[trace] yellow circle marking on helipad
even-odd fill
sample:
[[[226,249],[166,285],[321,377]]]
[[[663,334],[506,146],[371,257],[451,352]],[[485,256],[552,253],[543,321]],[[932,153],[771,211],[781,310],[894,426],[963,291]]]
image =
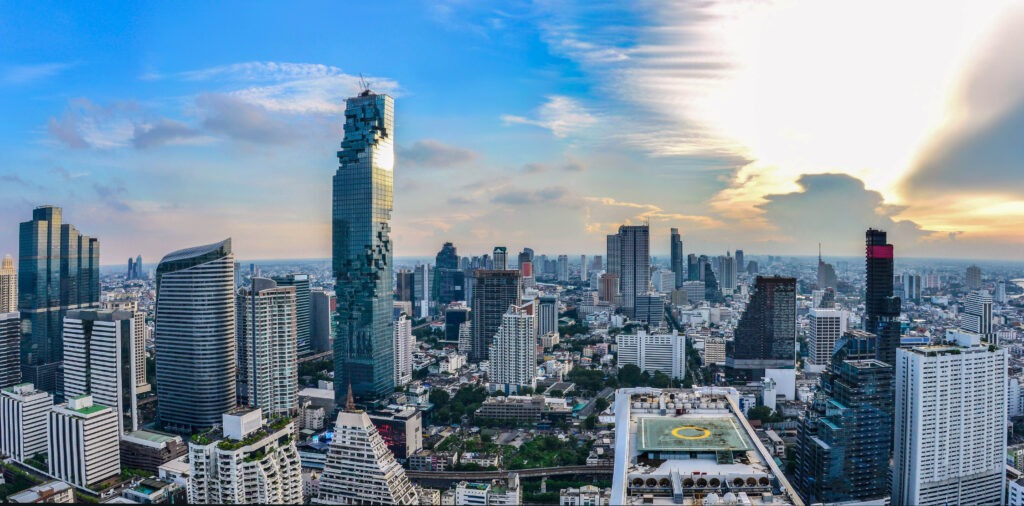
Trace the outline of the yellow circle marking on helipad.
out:
[[[687,440],[694,440],[707,438],[711,435],[711,431],[705,428],[694,426],[682,426],[676,428],[671,431],[672,435],[677,438]],[[695,432],[700,434],[692,434]]]

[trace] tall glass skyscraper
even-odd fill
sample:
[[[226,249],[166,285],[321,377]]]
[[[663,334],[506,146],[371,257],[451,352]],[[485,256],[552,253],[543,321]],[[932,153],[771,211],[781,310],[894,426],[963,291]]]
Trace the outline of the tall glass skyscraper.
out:
[[[878,336],[877,359],[891,365],[895,364],[897,349],[900,343],[900,327],[899,318],[901,306],[901,298],[893,296],[894,250],[893,244],[887,243],[887,233],[881,230],[870,229],[866,230],[866,281],[864,330]]]
[[[340,405],[345,401],[350,384],[354,394],[362,398],[383,396],[393,391],[393,331],[392,248],[389,225],[393,204],[394,137],[392,98],[368,90],[346,101],[344,136],[338,156],[340,165],[333,179],[333,269],[336,280],[337,308],[337,331],[334,347],[336,399]]]
[[[99,240],[82,234],[73,226],[62,222],[62,208],[42,205],[33,210],[32,220],[20,224],[18,287],[18,306],[23,319],[21,349],[22,381],[34,383],[38,389],[54,392],[57,388],[56,372],[63,357],[63,319],[67,310],[92,308],[98,305],[100,296],[99,277]]]
[[[674,274],[674,289],[678,289],[682,287],[683,282],[687,280],[688,275],[688,271],[685,264],[686,260],[683,255],[683,244],[677,228],[671,228],[670,245],[670,251],[671,269]]]
[[[199,431],[222,423],[222,415],[236,407],[236,352],[234,284],[234,259],[230,238],[222,242],[180,250],[166,255],[157,266],[154,341],[157,391],[159,399],[158,416],[165,429],[185,433]]]

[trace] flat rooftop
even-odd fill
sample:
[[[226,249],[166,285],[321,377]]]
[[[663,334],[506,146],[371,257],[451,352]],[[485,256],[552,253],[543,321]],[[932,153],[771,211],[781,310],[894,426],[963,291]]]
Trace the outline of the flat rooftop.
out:
[[[756,448],[735,419],[729,416],[703,416],[697,415],[689,416],[680,416],[665,417],[655,416],[638,418],[637,449],[642,452],[654,451],[663,452],[705,452],[728,451],[747,451]]]

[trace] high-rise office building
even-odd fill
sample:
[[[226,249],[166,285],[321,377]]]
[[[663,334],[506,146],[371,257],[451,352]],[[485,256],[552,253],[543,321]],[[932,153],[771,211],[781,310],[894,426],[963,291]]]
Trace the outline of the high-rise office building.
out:
[[[311,351],[312,328],[311,323],[311,297],[310,278],[308,274],[300,274],[295,273],[271,277],[280,288],[290,286],[295,288],[296,316],[296,334],[297,348],[299,356],[308,355]]]
[[[609,272],[619,275],[619,290],[622,296],[622,307],[627,316],[633,316],[636,305],[636,296],[649,292],[650,278],[649,224],[635,226],[621,225],[616,236],[608,236],[609,256]],[[615,246],[615,259],[611,257]],[[618,263],[613,269],[612,260]]]
[[[17,270],[14,265],[14,261],[11,255],[7,254],[3,259],[0,268],[0,313],[8,313],[18,311],[18,281]]]
[[[301,464],[294,436],[297,430],[293,421],[278,419],[267,425],[262,424],[261,410],[253,409],[224,413],[220,431],[189,443],[189,459],[188,504],[303,504],[303,485]]]
[[[609,273],[600,275],[598,291],[600,300],[609,303],[616,303],[619,298],[618,285],[618,275]]]
[[[474,284],[471,315],[473,337],[470,358],[475,361],[486,359],[490,345],[502,321],[503,316],[510,306],[519,305],[522,293],[520,272],[513,270],[486,270],[482,269],[474,272]]]
[[[534,250],[531,248],[524,248],[522,252],[519,252],[517,265],[519,266],[520,270],[522,270],[522,265],[526,262],[533,262],[534,258]]]
[[[149,329],[146,324],[146,313],[138,309],[138,300],[126,297],[121,298],[111,298],[101,303],[101,309],[108,311],[126,311],[133,314],[133,328],[131,349],[133,364],[141,364],[141,367],[133,367],[135,374],[135,391],[137,395],[152,391],[152,386],[148,381],[146,368],[147,350],[147,343],[151,337]]]
[[[824,262],[821,255],[821,248],[819,243],[819,254],[817,268],[817,287],[820,291],[829,288],[835,289],[837,286],[837,277],[833,265]]]
[[[734,254],[735,260],[735,270],[737,275],[741,274],[746,272],[746,267],[745,260],[744,251],[740,249],[736,249]]]
[[[532,390],[536,387],[537,355],[537,343],[535,333],[535,316],[527,313],[523,308],[512,305],[508,308],[489,348],[490,369],[488,387],[490,391],[499,391],[509,394],[514,394],[526,387]]]
[[[272,279],[253,277],[249,286],[238,289],[236,299],[236,338],[239,404],[260,409],[270,417],[294,415],[298,410],[298,375],[296,335],[297,327],[296,286],[280,286]]]
[[[720,286],[723,292],[731,294],[736,287],[737,275],[735,258],[731,256],[729,252],[724,256],[720,256],[719,260]]]
[[[63,358],[62,327],[66,310],[96,307],[100,298],[99,275],[99,240],[82,234],[73,226],[62,221],[62,209],[51,205],[34,208],[31,221],[20,223],[18,285],[18,309],[22,312],[23,330],[21,353],[22,379],[43,390],[54,392],[57,387],[57,371]]]
[[[808,313],[808,330],[807,334],[808,354],[805,369],[814,372],[823,372],[831,358],[835,344],[847,330],[847,316],[845,311],[836,309],[812,308]]]
[[[495,270],[505,270],[509,269],[507,253],[507,248],[503,246],[496,246],[493,250],[493,265]]]
[[[965,299],[960,328],[966,331],[978,334],[987,342],[994,343],[995,335],[992,328],[992,309],[993,301],[991,296],[987,290],[978,290],[969,293]]]
[[[698,281],[702,280],[702,270],[700,266],[698,256],[692,253],[686,256],[687,272],[687,281]]]
[[[396,273],[395,301],[413,301],[414,287],[414,274],[411,270],[403,269]]]
[[[975,265],[972,265],[966,268],[965,285],[968,290],[978,290],[982,288],[981,273],[981,268]]]
[[[684,379],[686,371],[686,337],[674,331],[670,334],[649,334],[642,330],[638,330],[635,335],[622,334],[616,335],[617,355],[617,364],[619,368],[631,364],[636,366],[652,375],[656,372],[661,372],[675,379]]]
[[[8,456],[21,463],[37,454],[46,452],[48,444],[47,435],[48,415],[53,406],[53,396],[48,392],[37,390],[30,382],[0,389],[0,453]]]
[[[688,304],[697,305],[704,301],[706,296],[706,290],[705,283],[702,281],[690,280],[692,281],[685,281],[682,289],[686,294]]]
[[[604,270],[602,255],[595,255],[593,259],[592,268],[593,271],[600,271]]]
[[[417,495],[403,468],[397,461],[368,415],[349,406],[338,414],[333,437],[323,473],[321,474],[319,491],[312,501],[313,504],[379,504],[412,505],[418,503]]]
[[[663,322],[665,315],[665,300],[662,294],[651,292],[643,294],[639,294],[635,299],[634,319],[649,325],[651,328],[659,328]]]
[[[234,276],[234,258],[230,238],[220,242],[181,250],[166,255],[159,263],[156,272],[156,289],[154,345],[159,420],[166,429],[179,432],[191,432],[208,428],[220,423],[222,414],[236,407],[236,354]]]
[[[469,307],[460,305],[446,307],[445,316],[445,340],[451,342],[457,341],[459,337],[460,328],[462,324],[470,320],[471,309]]]
[[[568,257],[567,255],[559,255],[557,259],[557,280],[561,282],[566,282],[569,280]]]
[[[901,301],[907,301],[920,302],[922,286],[922,279],[920,275],[913,272],[904,272],[894,277],[894,295],[900,297]]]
[[[820,387],[809,409],[801,417],[799,422],[795,482],[806,503],[833,503],[862,500],[879,500],[888,496],[889,460],[893,422],[893,367],[874,358],[875,335],[855,330],[847,333],[839,342],[839,349],[832,357],[820,380]]]
[[[434,281],[432,285],[434,299],[437,305],[444,305],[456,301],[465,300],[464,289],[465,274],[460,268],[456,247],[451,243],[447,241],[437,255],[434,272]]]
[[[21,326],[20,313],[15,311],[11,312],[0,313],[0,388],[6,388],[21,383],[20,354]]]
[[[365,398],[382,396],[393,392],[394,382],[393,332],[392,243],[390,237],[390,220],[393,207],[394,132],[393,98],[364,90],[359,96],[346,100],[344,136],[338,156],[340,165],[333,179],[333,267],[337,300],[337,329],[334,346],[335,396],[338,401],[344,399],[349,383],[356,395]]]
[[[333,292],[328,292],[321,288],[311,290],[311,304],[310,308],[311,328],[311,352],[316,353],[323,353],[331,350],[332,332],[334,318],[336,307],[336,299]]]
[[[898,321],[901,307],[901,300],[893,295],[893,277],[894,247],[886,242],[886,232],[869,228],[866,232],[866,284],[864,330],[878,336],[878,360],[891,365],[895,363],[896,353],[900,340],[900,325]]]
[[[968,504],[1003,504],[1006,478],[1007,406],[1006,399],[1007,351],[981,343],[976,334],[955,333],[956,344],[897,349],[896,370],[895,425],[891,504],[921,505]]]
[[[90,395],[69,398],[68,403],[55,406],[49,413],[47,428],[49,474],[55,478],[80,487],[91,487],[109,478],[115,477],[121,472],[119,456],[118,417],[112,408],[94,403]]]
[[[433,277],[435,273],[428,264],[417,265],[414,271],[414,279],[413,302],[414,311],[419,318],[428,318],[431,314],[431,309],[434,304],[434,299],[432,290]]]
[[[415,347],[415,338],[412,333],[412,323],[408,316],[403,314],[394,322],[394,338],[393,342],[395,359],[394,364],[394,381],[396,386],[404,386],[412,380],[413,366],[412,362],[413,358],[413,351]]]
[[[748,304],[734,332],[734,338],[727,347],[727,367],[734,369],[761,371],[770,368],[794,368],[796,359],[796,278],[758,276]],[[759,377],[757,371],[752,376]]]
[[[586,255],[581,255],[580,260],[581,264],[580,271],[580,276],[581,284],[586,283],[588,279],[588,268]]]
[[[67,312],[64,322],[64,391],[67,398],[90,394],[96,403],[110,407],[119,418],[118,436],[139,430],[141,424],[138,414],[140,395],[149,389],[146,383],[139,384],[139,373],[145,374],[145,353],[138,353],[137,346],[146,344],[136,338],[135,312],[111,310],[72,310]]]
[[[677,228],[671,228],[670,243],[670,266],[671,270],[674,274],[674,289],[682,288],[682,283],[688,279],[688,272],[686,264],[686,259],[683,254],[683,244]]]
[[[559,301],[557,295],[545,295],[539,297],[537,307],[537,333],[541,336],[554,332],[558,333],[558,309]]]
[[[712,266],[711,263],[706,261],[706,257],[701,256],[703,267],[703,275],[702,280],[705,286],[705,299],[711,302],[724,302],[724,298]]]
[[[605,271],[609,274],[619,275],[621,266],[621,252],[620,235],[617,233],[606,236],[606,257],[607,263]],[[618,291],[618,287],[616,287],[616,291]]]

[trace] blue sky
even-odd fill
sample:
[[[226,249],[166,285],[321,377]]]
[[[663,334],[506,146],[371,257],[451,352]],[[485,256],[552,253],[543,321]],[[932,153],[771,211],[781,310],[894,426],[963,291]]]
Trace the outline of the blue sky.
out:
[[[449,239],[470,255],[501,245],[551,252],[601,252],[604,236],[618,224],[651,221],[655,252],[667,251],[668,227],[681,228],[689,251],[813,254],[819,240],[835,255],[856,255],[866,225],[890,229],[900,251],[915,256],[1020,257],[1022,241],[1016,232],[1024,222],[1024,156],[1016,146],[1024,120],[1024,61],[1012,21],[1024,19],[1021,9],[998,2],[933,5],[917,1],[889,9],[884,2],[793,2],[768,3],[588,2],[341,2],[0,3],[0,147],[5,154],[0,172],[0,249],[17,252],[16,226],[38,204],[62,205],[67,220],[101,239],[105,265],[138,253],[152,260],[178,248],[231,236],[241,258],[327,257],[329,245],[330,179],[336,166],[343,99],[357,91],[359,74],[396,98],[396,204],[393,225],[397,255],[430,255]],[[926,7],[933,21],[923,27],[915,22]]]

